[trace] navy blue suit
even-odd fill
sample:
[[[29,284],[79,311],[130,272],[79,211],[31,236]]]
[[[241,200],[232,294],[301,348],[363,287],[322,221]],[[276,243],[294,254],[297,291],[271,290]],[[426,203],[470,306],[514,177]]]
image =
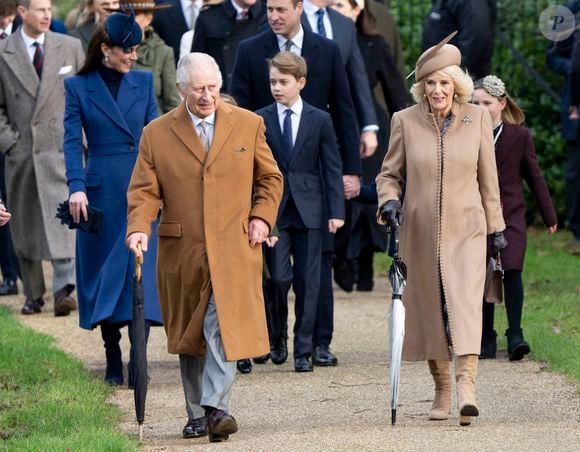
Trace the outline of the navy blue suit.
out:
[[[368,82],[368,78],[360,49],[358,45],[356,30],[352,21],[340,13],[331,8],[324,8],[327,14],[333,31],[333,39],[339,46],[347,75],[353,101],[356,111],[359,128],[370,125],[378,125],[373,99]],[[301,23],[305,30],[313,31],[307,18],[304,12],[301,17]]]
[[[132,71],[124,75],[121,81],[116,102],[97,70],[86,74],[65,79],[66,103],[64,123],[65,130],[64,147],[67,180],[70,193],[85,191],[90,205],[104,211],[104,226],[101,235],[77,231],[76,249],[77,255],[76,264],[80,327],[91,329],[104,322],[117,324],[128,323],[132,318],[134,259],[132,254],[125,245],[127,218],[127,202],[126,193],[137,156],[143,127],[157,116],[157,107],[152,75],[148,72]],[[153,323],[162,324],[155,280],[156,251],[155,234],[151,234],[154,243],[149,243],[149,250],[146,254],[143,275],[145,318]],[[88,143],[86,166],[83,162],[83,129]]]
[[[302,54],[307,63],[308,71],[307,84],[300,94],[304,100],[314,106],[331,114],[338,139],[343,167],[343,174],[361,175],[361,162],[359,152],[359,134],[354,107],[343,62],[338,44],[315,34],[305,29]],[[241,107],[255,111],[271,104],[274,100],[269,89],[269,73],[267,61],[279,53],[278,41],[274,33],[270,29],[241,42],[238,48],[229,92],[234,96]]]
[[[294,329],[294,356],[303,356],[312,354],[314,324],[316,317],[320,278],[321,246],[321,230],[327,227],[327,218],[344,219],[345,214],[342,185],[342,164],[330,115],[304,102],[298,130],[292,153],[289,158],[284,146],[276,103],[255,112],[264,118],[267,142],[284,176],[284,191],[277,218],[277,223],[280,239],[275,248],[266,248],[266,258],[271,275],[270,284],[275,286],[266,300],[272,345],[278,343],[281,337],[287,337],[287,298],[289,287],[293,285],[296,296],[295,310],[296,322]],[[294,262],[293,268],[290,263],[291,254]]]

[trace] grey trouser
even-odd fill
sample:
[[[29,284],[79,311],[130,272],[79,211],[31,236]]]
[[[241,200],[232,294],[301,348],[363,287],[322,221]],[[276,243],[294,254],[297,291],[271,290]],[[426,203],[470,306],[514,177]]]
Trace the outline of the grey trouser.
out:
[[[34,300],[41,298],[46,291],[42,266],[42,261],[38,260],[31,260],[19,257],[19,261],[24,293],[27,298]],[[75,277],[75,259],[52,259],[53,273],[53,292],[56,292],[69,284],[74,286],[76,282]]]
[[[200,358],[187,355],[179,355],[182,382],[183,386],[188,417],[194,419],[205,415],[204,405],[227,411],[231,390],[236,372],[236,361],[227,362],[221,338],[213,293],[210,297],[203,324],[203,331],[206,342],[206,358]]]

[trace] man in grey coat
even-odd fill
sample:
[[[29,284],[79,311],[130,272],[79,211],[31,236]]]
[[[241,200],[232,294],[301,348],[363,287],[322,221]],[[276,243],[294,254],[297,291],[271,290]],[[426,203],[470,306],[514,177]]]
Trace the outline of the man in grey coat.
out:
[[[48,31],[52,16],[51,0],[19,0],[18,13],[22,19],[22,26],[6,39],[0,41],[0,150],[5,156],[6,184],[14,244],[19,261],[26,300],[21,312],[25,314],[41,313],[45,288],[41,260],[51,260],[53,268],[54,316],[68,315],[76,306],[76,302],[70,295],[75,288],[74,258],[75,252],[74,233],[61,225],[55,217],[57,205],[68,198],[63,151],[64,88],[63,79],[76,73],[85,59],[79,39]]]

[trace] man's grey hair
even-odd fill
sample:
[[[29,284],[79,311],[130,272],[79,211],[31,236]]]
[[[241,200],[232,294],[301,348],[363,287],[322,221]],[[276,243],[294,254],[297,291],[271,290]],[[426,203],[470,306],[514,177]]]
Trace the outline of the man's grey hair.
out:
[[[221,89],[223,81],[221,71],[214,58],[204,53],[194,52],[186,55],[180,60],[177,68],[176,77],[177,82],[181,88],[187,87],[191,80],[191,74],[200,69],[206,70],[210,70],[214,69],[216,73],[216,77],[218,88]]]

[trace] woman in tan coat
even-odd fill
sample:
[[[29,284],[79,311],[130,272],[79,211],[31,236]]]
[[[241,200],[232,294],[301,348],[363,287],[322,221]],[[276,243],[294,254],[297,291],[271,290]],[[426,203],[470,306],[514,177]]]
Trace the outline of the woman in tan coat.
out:
[[[501,210],[490,117],[484,109],[468,103],[473,91],[473,82],[459,67],[462,55],[455,46],[447,44],[451,36],[424,52],[417,62],[415,71],[416,81],[411,91],[418,104],[394,114],[392,119],[390,145],[380,173],[376,180],[379,199],[379,221],[396,228],[401,223],[401,255],[408,267],[408,284],[403,300],[407,313],[403,359],[413,361],[427,360],[435,382],[435,398],[429,418],[433,420],[448,419],[451,407],[451,385],[450,362],[455,355],[458,406],[461,425],[470,425],[471,417],[479,415],[475,395],[475,382],[481,337],[482,301],[485,274],[486,238],[490,234],[495,247],[501,248],[505,246],[502,232],[505,228]],[[405,193],[403,207],[399,201],[404,189]]]

